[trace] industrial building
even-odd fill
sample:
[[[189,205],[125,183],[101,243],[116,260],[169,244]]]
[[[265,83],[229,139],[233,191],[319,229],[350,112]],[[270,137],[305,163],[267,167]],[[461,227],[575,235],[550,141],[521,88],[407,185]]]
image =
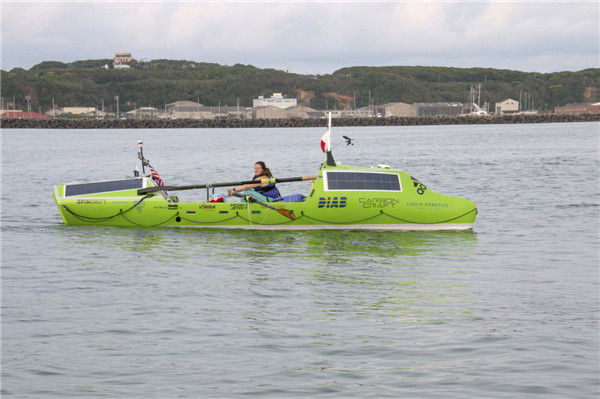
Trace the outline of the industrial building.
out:
[[[559,107],[554,107],[554,113],[559,115],[562,114],[573,114],[577,115],[584,114],[600,114],[600,103],[585,103],[583,104],[569,104],[565,106]]]
[[[0,118],[3,119],[38,119],[49,118],[45,115],[43,115],[36,112],[25,112],[21,110],[0,110]]]
[[[257,99],[253,99],[253,108],[264,106],[271,106],[283,109],[294,107],[298,105],[296,98],[289,98],[285,97],[280,93],[275,93],[269,98],[264,98],[263,96],[259,96]]]
[[[411,106],[416,107],[416,116],[424,117],[425,116],[459,116],[465,114],[465,105],[461,103],[455,102],[440,102],[436,103],[416,103]]]

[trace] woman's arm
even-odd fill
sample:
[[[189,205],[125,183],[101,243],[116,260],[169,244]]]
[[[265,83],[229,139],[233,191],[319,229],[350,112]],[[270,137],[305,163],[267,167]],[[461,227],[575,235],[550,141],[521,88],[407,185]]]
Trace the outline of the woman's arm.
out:
[[[228,189],[228,194],[229,196],[233,195],[233,191],[240,192],[261,186],[267,186],[270,184],[268,183],[264,184],[258,183],[254,184],[247,184],[239,186],[233,189]],[[261,180],[270,178],[266,175],[261,175],[263,176],[260,176],[253,180]]]

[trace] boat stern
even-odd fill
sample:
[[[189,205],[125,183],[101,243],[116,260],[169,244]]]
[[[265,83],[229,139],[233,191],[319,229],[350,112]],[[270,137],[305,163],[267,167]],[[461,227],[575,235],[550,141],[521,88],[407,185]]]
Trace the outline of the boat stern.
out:
[[[141,188],[153,186],[149,179],[140,177],[128,179],[91,182],[76,182],[58,185],[54,186],[53,196],[62,219],[64,223],[77,225],[90,224],[110,225],[114,224],[123,225],[122,216],[126,210],[140,206],[149,196],[138,195],[137,190]]]

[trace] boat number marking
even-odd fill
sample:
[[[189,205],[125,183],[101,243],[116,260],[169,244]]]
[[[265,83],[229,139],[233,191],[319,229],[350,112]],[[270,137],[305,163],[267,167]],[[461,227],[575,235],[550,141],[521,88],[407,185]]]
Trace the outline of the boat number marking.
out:
[[[379,208],[390,207],[394,208],[395,206],[399,204],[400,200],[391,198],[359,198],[359,202],[362,204],[363,208]]]
[[[342,208],[346,207],[347,201],[347,197],[329,197],[325,198],[323,197],[319,197],[318,209],[319,208]]]
[[[247,204],[243,204],[239,203],[237,204],[231,204],[231,210],[243,210],[247,209]]]

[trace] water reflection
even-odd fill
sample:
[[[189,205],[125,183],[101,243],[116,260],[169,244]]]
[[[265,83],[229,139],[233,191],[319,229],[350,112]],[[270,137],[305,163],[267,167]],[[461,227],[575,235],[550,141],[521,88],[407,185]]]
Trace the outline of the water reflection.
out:
[[[77,241],[77,249],[69,257],[92,266],[96,264],[106,268],[108,264],[124,270],[133,265],[146,267],[148,273],[157,276],[166,273],[177,273],[180,280],[195,281],[196,286],[184,283],[187,292],[214,289],[205,285],[221,286],[223,291],[211,295],[239,295],[263,309],[269,309],[274,296],[290,304],[296,296],[319,319],[332,320],[339,317],[375,317],[404,322],[432,322],[473,318],[474,288],[469,280],[473,271],[464,265],[476,253],[477,237],[474,231],[411,232],[321,231],[287,232],[231,230],[193,230],[110,228],[78,226],[59,226],[56,245],[67,247]]]
[[[379,232],[357,231],[324,231],[306,232],[302,234],[311,250],[310,256],[326,260],[339,255],[353,255],[373,257],[377,258],[397,256],[419,257],[429,252],[463,255],[471,255],[476,239],[476,234],[472,230],[464,231],[412,232]]]
[[[309,236],[309,256],[317,262],[304,269],[308,278],[325,286],[325,291],[334,291],[334,295],[317,296],[314,303],[322,309],[324,317],[330,320],[340,317],[384,318],[401,322],[438,322],[473,318],[471,307],[474,301],[469,280],[469,271],[463,267],[464,261],[474,255],[477,242],[476,234],[472,231],[455,232],[415,232],[401,233],[379,232],[375,233],[355,232],[325,232]]]
[[[209,259],[217,257],[225,263],[241,259],[252,261],[262,258],[279,258],[283,256],[307,263],[319,269],[337,265],[364,266],[378,264],[413,267],[426,260],[435,258],[464,259],[473,256],[477,243],[477,234],[472,231],[406,232],[338,231],[313,231],[291,232],[199,229],[148,229],[58,225],[47,227],[47,236],[55,239],[58,246],[69,247],[76,243],[81,246],[89,246],[100,252],[113,250],[132,251],[152,259],[158,256],[169,256],[182,259],[201,256]]]

